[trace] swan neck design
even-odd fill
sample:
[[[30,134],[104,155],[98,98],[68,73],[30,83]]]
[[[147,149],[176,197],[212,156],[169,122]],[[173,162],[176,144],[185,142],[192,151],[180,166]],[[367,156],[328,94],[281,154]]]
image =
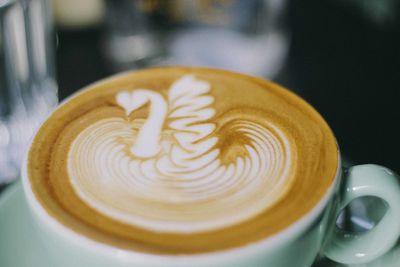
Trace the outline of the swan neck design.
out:
[[[149,114],[147,119],[139,131],[135,141],[130,150],[133,155],[140,158],[150,158],[156,156],[160,150],[160,138],[168,108],[165,100],[161,95],[149,90],[140,89],[130,93],[126,91],[119,92],[116,98],[119,105],[124,108],[128,116],[134,111],[147,103],[150,103],[149,108]]]

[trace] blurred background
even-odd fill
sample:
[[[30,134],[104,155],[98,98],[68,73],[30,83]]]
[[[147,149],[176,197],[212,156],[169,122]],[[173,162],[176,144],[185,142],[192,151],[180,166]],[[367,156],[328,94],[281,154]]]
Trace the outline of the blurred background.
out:
[[[350,161],[356,163],[378,163],[400,172],[400,2],[395,0],[269,0],[265,1],[205,0],[198,1],[108,0],[72,1],[54,0],[54,10],[58,41],[56,58],[60,100],[89,83],[121,70],[161,64],[176,63],[215,65],[263,76],[278,82],[305,98],[324,116],[335,132],[343,154]],[[173,54],[178,48],[181,52],[175,59],[161,58],[167,53]]]

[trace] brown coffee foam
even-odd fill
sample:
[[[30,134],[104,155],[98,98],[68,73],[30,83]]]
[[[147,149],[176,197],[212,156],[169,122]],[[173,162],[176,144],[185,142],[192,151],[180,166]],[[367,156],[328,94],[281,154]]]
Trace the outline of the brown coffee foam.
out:
[[[303,216],[315,206],[332,184],[338,164],[338,152],[334,137],[328,126],[315,110],[295,95],[270,82],[256,78],[219,70],[192,68],[159,68],[124,74],[92,85],[60,107],[40,129],[29,152],[28,170],[33,189],[36,196],[47,211],[61,223],[81,234],[98,241],[131,250],[162,254],[188,254],[222,250],[240,246],[266,238],[279,232]],[[286,133],[295,150],[295,161],[291,169],[294,180],[285,196],[273,206],[257,216],[245,222],[219,230],[200,233],[186,234],[157,233],[119,222],[96,212],[78,197],[67,178],[66,157],[72,142],[82,129],[102,118],[122,116],[122,110],[116,107],[113,95],[122,89],[147,88],[158,90],[164,94],[173,81],[186,74],[195,74],[197,78],[208,81],[217,93],[216,98],[217,119],[227,113],[232,112],[232,107],[246,115],[249,110],[255,111],[260,121],[260,113]],[[223,97],[217,92],[230,92]],[[145,117],[145,108],[141,111]]]

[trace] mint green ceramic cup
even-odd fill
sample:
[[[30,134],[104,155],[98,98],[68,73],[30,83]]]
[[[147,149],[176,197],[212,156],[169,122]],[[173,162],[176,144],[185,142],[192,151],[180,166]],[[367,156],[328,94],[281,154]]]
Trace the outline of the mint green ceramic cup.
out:
[[[60,220],[54,219],[41,203],[57,206],[58,199],[39,201],[31,183],[33,177],[28,177],[28,164],[27,159],[23,166],[22,175],[25,195],[35,223],[36,233],[46,243],[48,254],[57,262],[56,267],[104,267],[108,266],[119,267],[264,267],[310,267],[319,253],[335,261],[348,264],[366,263],[380,257],[394,246],[400,235],[400,186],[398,178],[394,173],[383,167],[375,165],[359,165],[343,171],[339,153],[336,148],[330,159],[335,160],[332,171],[334,177],[324,177],[333,181],[327,191],[309,211],[278,233],[260,240],[230,249],[194,254],[178,254],[162,255],[125,249],[114,246],[115,242],[103,243],[87,237],[65,226],[61,222],[73,224],[65,213],[60,213]],[[339,214],[352,200],[366,196],[380,197],[387,205],[387,211],[379,223],[367,233],[346,233],[336,227],[335,222]],[[228,74],[219,70],[212,70],[213,75],[217,73],[233,79],[227,88],[231,89],[238,74]],[[157,73],[171,72],[188,73],[193,69],[177,69],[147,70]],[[40,166],[44,168],[47,160],[40,160],[39,156],[37,164],[30,164],[30,168]],[[41,176],[35,180],[43,178],[40,186],[55,185]],[[37,154],[42,150],[47,141],[38,144]],[[309,185],[317,191],[318,183],[303,186],[312,191]],[[311,160],[304,168],[317,168]],[[201,75],[206,75],[207,70],[196,69]],[[83,220],[79,228],[90,227]],[[49,120],[46,125],[54,126],[57,122]],[[167,105],[161,99],[156,106]],[[220,237],[215,235],[214,242],[218,242]],[[302,204],[292,201],[300,209]],[[73,193],[63,190],[62,195]],[[194,77],[189,75],[188,81],[193,81]],[[263,81],[258,80],[253,84],[261,84]],[[189,246],[193,240],[189,240],[185,245]],[[136,105],[127,98],[128,104]],[[36,155],[30,154],[32,162]],[[114,79],[125,79],[123,75]],[[70,115],[65,107],[64,114]],[[283,101],[276,108],[284,106]],[[184,242],[183,239],[177,239],[176,242]],[[34,184],[37,193],[38,184]],[[157,93],[157,98],[164,98]],[[248,103],[257,99],[253,97]],[[223,214],[223,206],[219,210]],[[90,219],[99,220],[95,216]],[[83,104],[78,104],[79,110]],[[330,139],[334,145],[334,138]],[[52,212],[57,212],[57,207]],[[311,135],[303,135],[304,138]],[[339,164],[335,163],[339,158]]]
[[[124,267],[202,267],[210,266],[221,267],[248,267],[252,266],[279,267],[309,267],[317,256],[319,252],[335,261],[348,264],[353,264],[369,262],[383,255],[393,247],[400,234],[400,187],[398,177],[389,169],[376,165],[360,165],[351,168],[343,172],[340,167],[337,171],[336,178],[330,189],[317,205],[306,215],[288,228],[276,235],[260,242],[223,252],[184,256],[163,256],[122,250],[90,240],[64,227],[49,216],[36,199],[31,189],[25,169],[23,173],[23,182],[25,195],[35,223],[36,233],[44,241],[52,258],[56,259],[58,267],[85,267],[90,266],[103,267],[107,266]],[[343,232],[335,227],[335,220],[342,209],[354,199],[364,196],[374,196],[380,198],[386,202],[388,207],[386,214],[375,228],[366,233],[360,234]]]

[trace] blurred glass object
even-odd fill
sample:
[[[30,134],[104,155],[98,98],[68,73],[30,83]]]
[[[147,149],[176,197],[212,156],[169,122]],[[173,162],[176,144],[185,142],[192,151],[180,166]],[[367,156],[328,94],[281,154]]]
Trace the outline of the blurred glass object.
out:
[[[52,0],[53,11],[54,15],[55,22],[58,27],[65,29],[69,29],[80,30],[86,28],[95,27],[100,24],[103,18],[105,10],[104,9],[104,0],[62,0]]]
[[[34,131],[42,120],[57,103],[57,86],[55,81],[54,56],[54,39],[49,1],[45,0],[1,0],[0,5],[0,184],[18,178],[20,164],[23,159],[26,147]]]
[[[106,0],[106,35],[104,48],[106,53],[116,71],[132,68],[160,65],[185,65],[208,66],[233,70],[272,78],[279,72],[286,58],[289,43],[288,32],[285,23],[286,0],[134,0]]]

